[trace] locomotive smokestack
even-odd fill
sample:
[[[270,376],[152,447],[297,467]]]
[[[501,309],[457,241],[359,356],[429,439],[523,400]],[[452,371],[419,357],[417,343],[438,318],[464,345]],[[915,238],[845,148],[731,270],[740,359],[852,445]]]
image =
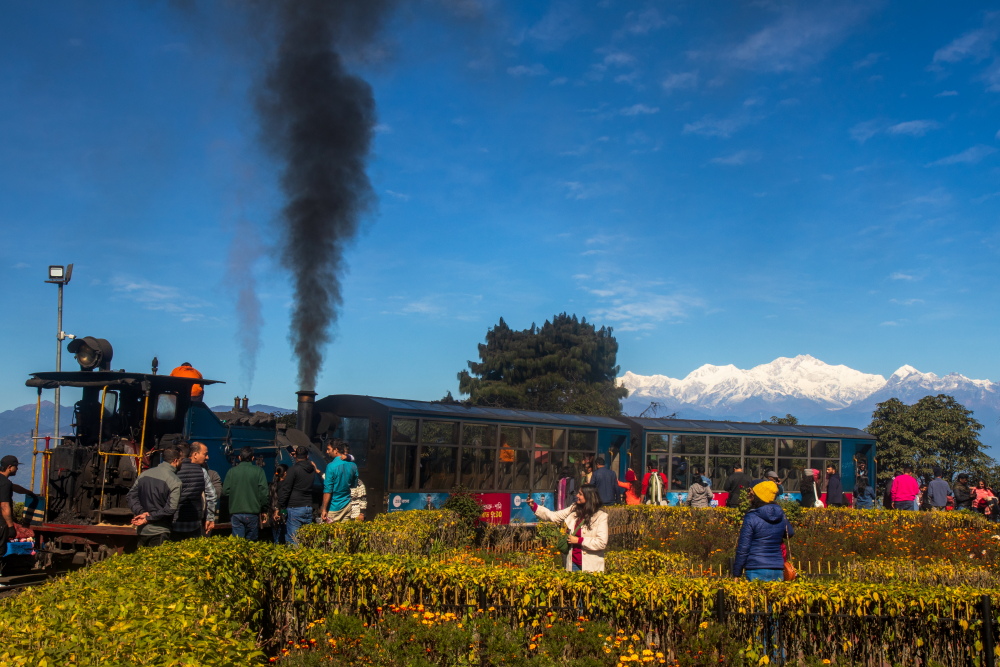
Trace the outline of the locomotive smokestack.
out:
[[[315,391],[307,390],[301,390],[297,392],[298,401],[297,406],[297,425],[298,430],[302,431],[311,439],[314,435],[314,425],[313,421],[315,398],[317,394]]]

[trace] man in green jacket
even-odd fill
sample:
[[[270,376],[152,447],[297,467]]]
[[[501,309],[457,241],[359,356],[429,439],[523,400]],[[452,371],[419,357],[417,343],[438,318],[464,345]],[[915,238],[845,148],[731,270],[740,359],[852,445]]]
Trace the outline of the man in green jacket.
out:
[[[233,535],[253,541],[258,539],[260,523],[260,515],[266,508],[269,501],[269,490],[263,469],[253,463],[254,451],[249,447],[243,447],[239,454],[240,463],[228,471],[223,486],[223,495],[229,498],[229,507]]]

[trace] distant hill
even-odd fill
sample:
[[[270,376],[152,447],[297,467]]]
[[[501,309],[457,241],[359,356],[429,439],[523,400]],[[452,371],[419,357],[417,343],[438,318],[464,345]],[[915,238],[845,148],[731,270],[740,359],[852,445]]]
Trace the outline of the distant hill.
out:
[[[661,375],[642,376],[627,371],[619,380],[631,393],[622,403],[625,414],[638,415],[655,403],[657,416],[665,416],[675,412],[679,418],[758,422],[774,415],[794,414],[802,424],[867,427],[876,404],[894,397],[910,405],[927,395],[948,394],[969,409],[984,426],[981,441],[1000,457],[1000,383],[973,379],[954,373],[940,377],[932,373],[922,373],[911,366],[903,366],[887,379],[880,375],[864,373],[842,365],[832,366],[806,354],[791,358],[783,357],[747,370],[732,366],[703,365],[680,380]]]

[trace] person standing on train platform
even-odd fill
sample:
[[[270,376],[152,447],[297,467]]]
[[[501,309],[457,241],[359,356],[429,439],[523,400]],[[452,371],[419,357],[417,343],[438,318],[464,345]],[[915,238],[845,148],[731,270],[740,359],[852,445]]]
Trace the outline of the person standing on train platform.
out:
[[[170,446],[161,451],[161,463],[157,466],[143,470],[126,496],[126,501],[134,516],[131,522],[137,529],[139,547],[159,546],[170,536],[174,515],[178,507],[182,484],[176,472],[182,461],[178,450]],[[6,461],[6,456],[0,463]]]
[[[918,481],[912,474],[913,468],[909,464],[902,467],[902,473],[896,476],[891,483],[890,493],[893,509],[900,510],[917,510],[915,503],[920,494],[920,489]]]
[[[754,485],[751,476],[745,472],[742,464],[736,464],[733,469],[733,473],[729,475],[723,485],[722,491],[727,493],[726,507],[735,508],[740,506],[743,491],[751,489]]]
[[[596,488],[603,506],[617,504],[620,496],[621,490],[618,485],[618,478],[615,472],[605,466],[605,460],[602,456],[595,459],[595,469],[592,477],[591,482]]]
[[[648,463],[646,473],[643,477],[641,489],[641,495],[646,504],[659,505],[664,501],[663,494],[667,484],[666,476],[658,470],[658,465],[656,460],[651,458]]]
[[[314,464],[308,459],[309,451],[307,447],[300,445],[294,451],[295,462],[287,471],[284,481],[279,485],[278,498],[278,507],[286,511],[286,541],[293,545],[298,545],[296,534],[300,527],[313,522],[312,490],[315,477]]]
[[[182,484],[180,500],[171,530],[171,540],[179,541],[209,534],[214,527],[214,523],[218,497],[203,464],[208,460],[208,448],[201,442],[188,443],[182,442],[178,447],[182,462],[177,472]]]
[[[845,506],[845,498],[841,479],[837,471],[836,467],[831,464],[827,466],[826,470],[827,476],[827,494],[826,503],[828,507],[841,507]]]
[[[944,511],[948,503],[948,499],[952,494],[952,490],[946,481],[942,479],[943,471],[939,468],[933,468],[934,478],[928,483],[927,492],[928,502],[931,511]]]
[[[333,457],[327,467],[324,478],[324,491],[321,509],[321,520],[330,523],[335,523],[348,519],[350,514],[351,494],[351,489],[357,482],[359,478],[356,464],[346,460],[340,441],[332,440],[326,447],[327,455]]]
[[[203,379],[203,375],[188,362],[183,362],[180,366],[175,368],[171,371],[170,376],[177,377],[182,377],[196,379]],[[193,384],[191,388],[191,399],[195,402],[202,402],[204,398],[204,384]]]
[[[254,450],[250,447],[242,447],[239,453],[239,464],[228,471],[223,486],[222,494],[229,499],[229,510],[231,519],[232,535],[254,541],[258,539],[261,521],[260,516],[267,508],[269,500],[269,490],[263,469],[253,462]]]

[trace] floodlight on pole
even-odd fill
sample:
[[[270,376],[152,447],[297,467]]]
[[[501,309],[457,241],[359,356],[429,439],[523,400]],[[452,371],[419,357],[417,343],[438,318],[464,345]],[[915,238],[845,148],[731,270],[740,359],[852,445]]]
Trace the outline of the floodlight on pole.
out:
[[[74,264],[63,265],[49,265],[48,270],[49,279],[46,283],[56,284],[58,288],[57,325],[56,372],[61,372],[61,363],[62,341],[66,338],[76,338],[73,336],[65,333],[62,328],[63,294],[63,287],[70,282]],[[61,396],[60,389],[57,385],[55,389],[54,422],[54,433],[57,444],[61,443],[60,434],[60,404]]]

